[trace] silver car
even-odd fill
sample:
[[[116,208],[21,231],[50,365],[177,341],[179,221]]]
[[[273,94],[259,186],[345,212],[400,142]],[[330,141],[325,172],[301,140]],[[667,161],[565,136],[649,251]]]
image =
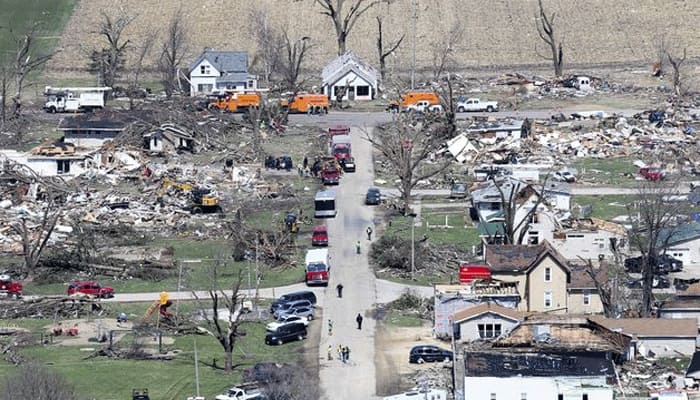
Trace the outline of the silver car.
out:
[[[279,315],[286,314],[295,309],[301,307],[309,307],[313,308],[313,304],[307,300],[297,300],[292,302],[283,303],[275,310],[273,315],[275,319],[279,319]]]
[[[300,307],[295,307],[285,312],[278,315],[277,319],[281,321],[286,320],[294,316],[299,317],[305,318],[309,321],[314,319],[314,308],[311,306],[298,306]]]

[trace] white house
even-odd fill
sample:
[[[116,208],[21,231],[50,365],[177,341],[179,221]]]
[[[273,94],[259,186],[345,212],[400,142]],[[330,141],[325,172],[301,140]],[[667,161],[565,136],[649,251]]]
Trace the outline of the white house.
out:
[[[523,317],[522,313],[514,309],[503,307],[493,303],[483,303],[476,306],[463,309],[453,314],[452,318],[455,328],[455,338],[460,341],[469,342],[479,340],[492,340],[510,332],[520,321]]]
[[[323,93],[333,100],[337,100],[338,93],[345,88],[348,88],[341,100],[372,100],[376,95],[378,90],[379,80],[378,71],[373,67],[365,63],[353,51],[348,51],[344,54],[336,58],[323,68],[322,73],[322,79]]]
[[[77,176],[85,172],[85,165],[89,156],[87,153],[78,153],[74,151],[68,151],[63,153],[45,154],[20,153],[14,150],[0,150],[0,171],[6,168],[14,168],[14,165],[18,164],[30,169],[38,175],[43,177],[60,176],[64,178],[69,178]]]
[[[534,400],[545,399],[568,400],[613,400],[613,387],[606,382],[614,376],[614,365],[604,352],[548,353],[543,352],[521,353],[506,353],[491,351],[472,352],[467,350],[464,359],[465,369],[464,400]]]
[[[664,250],[666,254],[682,261],[685,266],[695,266],[700,265],[700,223],[694,222],[690,222],[670,229],[664,229],[659,234],[659,244]]]
[[[560,227],[549,233],[547,239],[554,248],[567,260],[578,260],[582,259],[599,260],[603,259],[612,260],[616,253],[625,254],[628,250],[627,236],[625,228],[618,224],[595,218],[588,218],[584,219],[572,219],[560,222]]]
[[[244,51],[218,51],[207,49],[199,55],[189,67],[190,93],[191,96],[202,95],[208,95],[214,93],[221,93],[227,90],[235,91],[252,90],[257,90],[257,78],[253,75],[248,74],[248,54]]]

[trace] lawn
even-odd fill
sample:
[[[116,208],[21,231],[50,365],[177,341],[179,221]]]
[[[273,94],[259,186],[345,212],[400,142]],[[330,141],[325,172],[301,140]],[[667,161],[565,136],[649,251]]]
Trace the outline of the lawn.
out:
[[[39,23],[37,34],[38,54],[47,54],[58,42],[64,26],[72,13],[76,0],[0,0],[0,49],[0,63],[12,58],[12,54],[16,51],[16,44],[13,36],[20,36],[30,29],[35,22]],[[10,34],[9,29],[15,34]]]
[[[581,206],[590,205],[592,206],[592,210],[591,217],[598,218],[605,220],[611,220],[615,217],[627,214],[626,205],[633,201],[636,196],[632,195],[578,195],[573,198],[574,203]]]
[[[130,398],[132,388],[148,388],[152,398],[183,399],[195,393],[194,342],[196,341],[199,363],[200,385],[200,394],[209,399],[221,393],[228,387],[239,382],[241,371],[261,360],[274,360],[278,362],[300,363],[303,342],[295,342],[280,346],[266,346],[263,341],[265,327],[263,323],[244,323],[243,328],[245,335],[240,337],[234,353],[234,365],[238,365],[232,375],[226,375],[222,371],[211,367],[214,358],[218,367],[223,365],[223,352],[217,341],[210,336],[187,336],[177,337],[171,347],[180,351],[173,361],[143,361],[112,359],[101,357],[85,359],[89,352],[78,346],[34,346],[22,349],[21,354],[26,357],[40,362],[62,375],[76,387],[82,399],[107,399]],[[0,375],[7,375],[15,368],[3,362],[0,365]]]
[[[402,311],[398,310],[389,310],[382,320],[385,324],[393,326],[404,327],[419,327],[423,325],[424,321],[416,315],[412,313],[406,313]]]
[[[636,180],[624,175],[627,174],[636,175],[638,171],[637,167],[633,165],[634,158],[621,157],[623,158],[607,158],[603,159],[591,158],[586,158],[575,162],[572,166],[578,170],[579,180],[602,185],[614,185],[621,184],[632,185],[636,184]]]

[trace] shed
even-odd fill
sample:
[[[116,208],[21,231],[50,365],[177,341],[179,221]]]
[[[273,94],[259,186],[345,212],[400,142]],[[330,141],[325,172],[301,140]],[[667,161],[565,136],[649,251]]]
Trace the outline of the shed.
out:
[[[344,89],[347,89],[341,100],[372,100],[377,94],[379,82],[378,73],[376,69],[363,61],[353,51],[347,51],[346,53],[336,58],[324,67],[322,73],[322,79],[323,93],[333,100],[337,100],[337,98]]]

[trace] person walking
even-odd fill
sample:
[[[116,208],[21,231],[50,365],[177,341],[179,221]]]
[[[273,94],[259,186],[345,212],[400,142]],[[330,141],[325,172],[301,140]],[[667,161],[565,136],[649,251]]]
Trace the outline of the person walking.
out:
[[[338,298],[342,298],[343,285],[339,283],[336,287],[337,292],[337,296]]]
[[[337,355],[338,359],[342,361],[343,353],[343,346],[340,344],[338,344],[337,349]]]
[[[357,329],[360,330],[361,330],[362,326],[363,318],[361,314],[359,313],[358,312],[356,319],[357,325]]]
[[[371,238],[373,231],[371,227],[372,226],[369,226],[366,231],[367,235],[367,240],[370,241],[371,241]]]
[[[345,363],[347,362],[347,351],[348,347],[347,346],[343,346],[342,349],[342,354],[341,359],[342,357],[342,362]]]
[[[329,344],[327,352],[327,360],[330,361],[332,360],[332,352],[333,348],[332,345]]]
[[[329,319],[328,322],[328,335],[331,336],[332,336],[333,332],[332,334],[333,325],[333,321]]]
[[[356,254],[361,254],[361,244],[359,240],[356,243]]]

